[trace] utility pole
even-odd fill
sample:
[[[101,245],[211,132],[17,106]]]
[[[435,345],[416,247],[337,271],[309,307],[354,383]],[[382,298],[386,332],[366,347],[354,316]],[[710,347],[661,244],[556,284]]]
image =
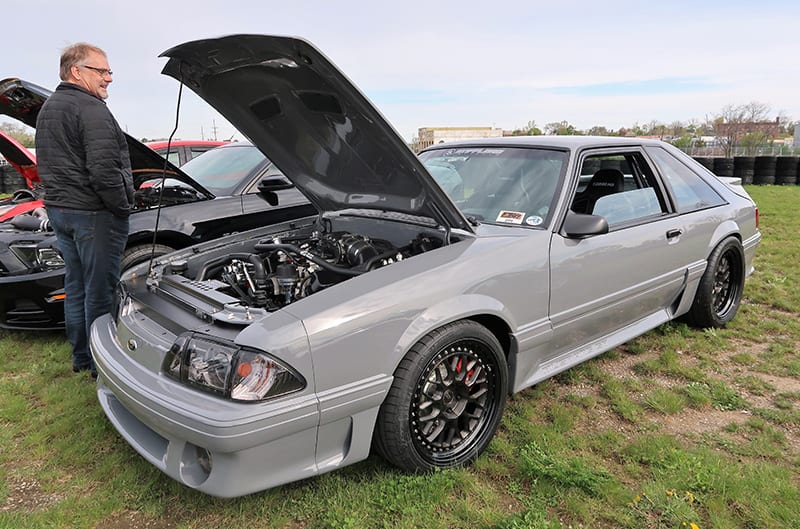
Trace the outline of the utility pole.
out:
[[[215,120],[212,120],[212,127],[213,137],[214,141],[217,141],[217,127],[215,123]]]

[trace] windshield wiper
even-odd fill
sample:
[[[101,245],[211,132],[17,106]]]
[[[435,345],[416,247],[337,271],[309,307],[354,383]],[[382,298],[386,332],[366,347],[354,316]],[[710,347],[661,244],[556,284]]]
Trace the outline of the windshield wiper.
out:
[[[471,225],[476,227],[480,225],[480,220],[484,220],[484,218],[480,215],[469,215],[465,214],[465,218],[469,221]]]

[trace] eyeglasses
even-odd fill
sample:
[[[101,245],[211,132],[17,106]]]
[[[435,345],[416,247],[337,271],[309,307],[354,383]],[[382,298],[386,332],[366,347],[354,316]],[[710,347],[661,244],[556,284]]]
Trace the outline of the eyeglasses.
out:
[[[103,68],[99,68],[91,66],[85,65],[78,65],[81,67],[89,69],[94,71],[104,77],[108,75],[109,76],[113,76],[113,74],[112,70]]]

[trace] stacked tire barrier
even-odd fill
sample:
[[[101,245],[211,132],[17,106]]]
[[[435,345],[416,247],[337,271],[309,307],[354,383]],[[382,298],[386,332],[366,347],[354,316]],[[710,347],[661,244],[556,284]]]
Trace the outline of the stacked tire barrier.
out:
[[[713,172],[714,170],[714,158],[712,157],[694,157],[695,160],[709,170]]]
[[[741,178],[742,184],[769,185],[773,184],[780,185],[800,185],[800,156],[738,156],[733,158],[715,157],[693,157],[696,161],[713,172],[718,176],[729,176]]]
[[[775,184],[775,173],[777,158],[777,156],[755,156],[754,173],[754,183],[760,185],[771,184]]]
[[[734,157],[734,167],[733,176],[741,178],[743,184],[753,184],[754,173],[755,157],[751,156]]]
[[[713,159],[713,171],[717,176],[721,176],[730,177],[734,176],[734,158],[725,158],[719,157]]]
[[[781,185],[792,185],[797,183],[798,175],[798,165],[800,162],[800,157],[794,156],[782,156],[777,158],[775,173],[775,183]]]

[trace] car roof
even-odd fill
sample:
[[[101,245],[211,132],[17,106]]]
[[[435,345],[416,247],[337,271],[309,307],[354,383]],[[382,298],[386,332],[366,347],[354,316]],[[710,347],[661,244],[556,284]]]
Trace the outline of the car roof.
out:
[[[447,148],[478,146],[496,146],[500,147],[521,146],[556,148],[573,150],[588,147],[608,147],[640,145],[657,145],[665,143],[659,140],[643,138],[611,137],[605,136],[580,136],[542,135],[538,136],[513,136],[498,138],[491,138],[446,142],[427,147],[424,151]]]

